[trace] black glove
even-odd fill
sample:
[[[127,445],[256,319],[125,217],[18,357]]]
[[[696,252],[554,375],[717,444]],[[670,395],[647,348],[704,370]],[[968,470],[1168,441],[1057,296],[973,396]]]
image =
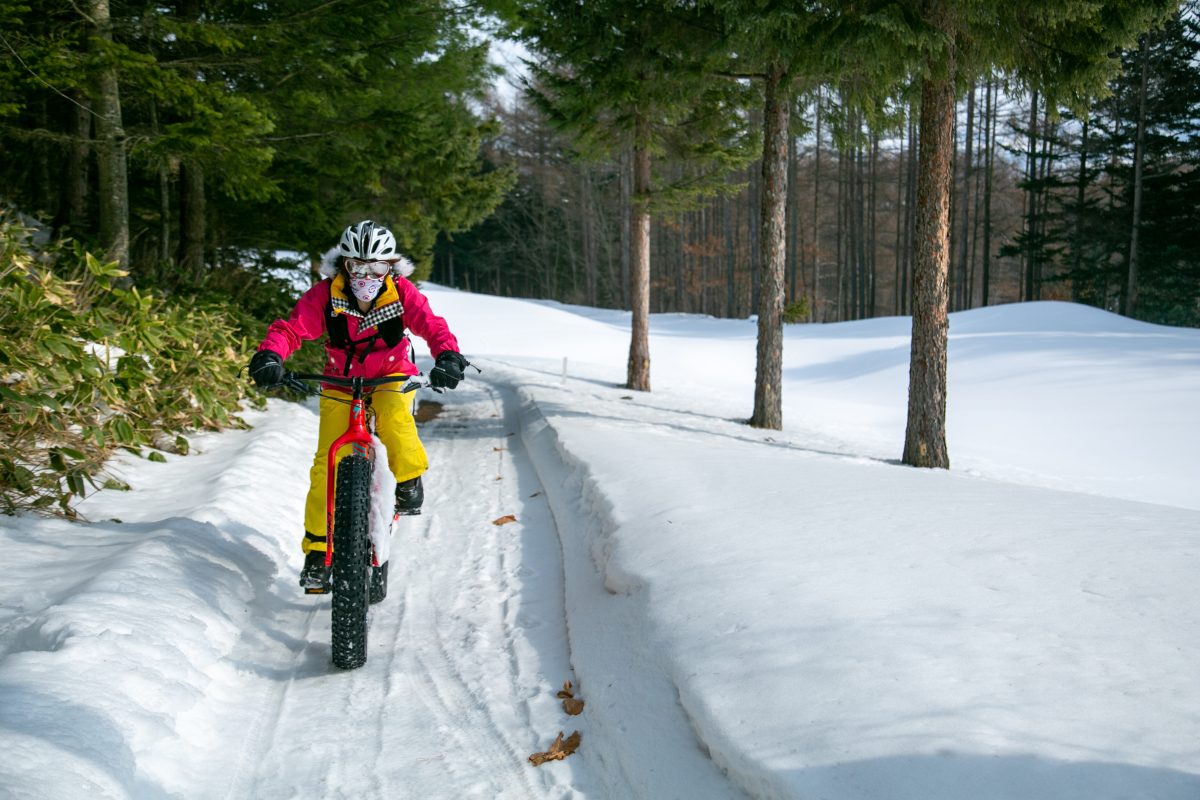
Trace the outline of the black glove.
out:
[[[249,366],[249,374],[260,389],[267,389],[278,385],[283,381],[284,375],[283,359],[278,353],[268,350],[260,350],[253,356]]]
[[[437,356],[435,367],[429,373],[430,384],[435,388],[442,389],[454,389],[464,377],[463,371],[469,362],[460,353],[452,351],[444,351]]]

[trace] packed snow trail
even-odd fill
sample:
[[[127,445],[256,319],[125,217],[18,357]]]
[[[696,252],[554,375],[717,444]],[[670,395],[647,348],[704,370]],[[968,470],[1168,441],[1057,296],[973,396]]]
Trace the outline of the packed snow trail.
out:
[[[561,553],[551,515],[500,392],[475,381],[442,398],[446,411],[421,429],[430,457],[424,515],[399,521],[394,534],[389,597],[371,610],[368,665],[347,674],[329,664],[329,600],[305,596],[296,584],[299,534],[317,418],[310,407],[273,402],[268,413],[249,413],[254,430],[197,437],[198,456],[172,457],[163,465],[126,456],[121,466],[134,492],[99,492],[80,508],[96,524],[79,525],[27,517],[5,520],[0,535],[18,576],[0,591],[0,743],[7,755],[0,765],[0,796],[18,798],[466,798],[575,798],[585,795],[589,781],[581,757],[533,768],[527,755],[547,748],[559,731],[580,730],[588,747],[587,714],[567,718],[554,694],[571,673],[564,622]],[[493,519],[513,513],[518,522],[495,527]]]

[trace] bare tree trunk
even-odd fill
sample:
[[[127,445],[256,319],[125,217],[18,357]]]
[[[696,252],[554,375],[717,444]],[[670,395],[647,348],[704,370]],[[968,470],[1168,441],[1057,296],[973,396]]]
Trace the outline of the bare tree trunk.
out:
[[[868,260],[869,264],[868,279],[868,293],[867,314],[868,318],[874,318],[876,313],[876,280],[878,248],[877,243],[877,204],[878,184],[877,175],[879,144],[878,136],[872,132],[871,139],[871,154],[869,178],[869,241]]]
[[[863,148],[861,144],[856,147],[855,170],[855,198],[853,208],[855,219],[853,226],[854,230],[856,261],[854,273],[855,278],[854,287],[855,319],[861,319],[865,316],[866,304],[866,280],[867,276],[866,251],[866,236],[864,168],[864,155]]]
[[[597,273],[593,241],[591,211],[591,168],[585,163],[582,167],[582,176],[580,198],[580,205],[586,304],[593,307],[597,306]]]
[[[205,196],[203,167],[192,160],[186,160],[181,164],[179,209],[180,219],[179,267],[183,274],[190,276],[193,281],[199,282],[204,276],[205,267],[204,256],[205,230]]]
[[[816,108],[816,144],[814,158],[813,231],[813,262],[812,301],[810,309],[810,320],[816,321],[816,315],[821,304],[820,291],[820,247],[819,224],[820,175],[821,155],[821,100],[820,89],[818,89]]]
[[[630,283],[631,217],[632,211],[632,174],[630,153],[626,152],[621,157],[620,209],[620,222],[621,282],[621,292],[622,308],[627,309],[631,308]]]
[[[1126,293],[1125,316],[1135,317],[1138,297],[1137,274],[1139,263],[1139,241],[1140,235],[1143,173],[1145,121],[1146,114],[1149,55],[1148,51],[1150,34],[1146,33],[1143,38],[1141,79],[1139,93],[1139,112],[1135,146],[1133,216],[1130,243],[1128,282]]]
[[[39,136],[32,141],[33,158],[32,169],[34,205],[39,212],[48,213],[52,210],[53,200],[53,187],[51,179],[50,158],[50,142],[43,136]],[[48,118],[46,101],[43,96],[31,103],[35,124],[38,129],[48,134],[50,126]]]
[[[727,309],[726,314],[727,318],[734,318],[735,306],[735,255],[733,245],[733,232],[731,218],[729,196],[725,195],[723,202],[723,216],[725,247],[727,267]],[[728,182],[732,178],[726,178]]]
[[[96,123],[99,196],[100,237],[106,260],[118,262],[123,267],[127,266],[129,251],[129,217],[127,163],[119,90],[115,66],[100,69],[94,79],[94,90],[98,105]],[[89,0],[89,12],[95,26],[95,38],[112,42],[112,27],[108,0]]]
[[[964,145],[963,189],[961,196],[961,229],[957,272],[955,310],[962,310],[969,307],[970,290],[967,283],[968,271],[967,267],[969,248],[970,212],[971,200],[970,186],[974,140],[975,83],[973,79],[969,86],[967,109],[967,124]]]
[[[838,226],[835,230],[838,241],[838,311],[835,318],[839,322],[847,318],[845,311],[846,305],[846,269],[842,254],[842,243],[846,236],[846,220],[847,214],[846,191],[846,150],[838,150]]]
[[[951,162],[955,122],[954,57],[952,53],[947,58],[944,76],[935,67],[922,84],[915,254],[913,281],[913,322],[911,346],[908,416],[903,462],[912,466],[950,468],[945,436],[947,369],[949,230],[949,197],[952,183]]]
[[[904,180],[904,173],[906,164],[905,133],[902,127],[900,138],[900,148],[896,163],[897,188],[896,199],[896,227],[894,272],[893,315],[899,315],[903,313],[901,298],[901,272],[903,260],[902,249],[903,245],[902,228],[904,223],[906,202]]]
[[[787,86],[783,84],[784,65],[776,65],[768,74],[765,82],[766,96],[764,106],[764,137],[761,192],[761,277],[759,283],[757,359],[754,411],[750,421],[750,426],[778,430],[782,428],[781,381],[782,373],[784,283],[786,260],[786,211],[788,180],[788,154],[789,124],[791,103],[786,96]]]
[[[1076,277],[1072,282],[1072,289],[1073,299],[1077,302],[1079,298],[1078,287],[1079,283],[1078,276],[1082,268],[1084,213],[1086,198],[1089,120],[1084,119],[1082,126],[1080,150],[1079,172],[1077,183],[1077,189],[1074,238],[1073,269]]]
[[[1025,226],[1026,237],[1023,295],[1025,301],[1033,301],[1034,243],[1036,232],[1036,195],[1035,182],[1037,175],[1037,121],[1038,93],[1035,89],[1031,94],[1030,115],[1029,119],[1026,179],[1027,184],[1026,199],[1026,212],[1027,216]]]
[[[763,163],[760,158],[752,167],[750,178],[750,199],[751,203],[749,218],[750,256],[751,280],[751,300],[750,305],[751,313],[756,313],[759,300],[760,290],[761,244],[762,240],[761,221],[759,214],[755,213],[754,209],[761,207],[762,200],[761,173]]]
[[[649,142],[649,127],[646,119],[639,114],[636,123],[634,154],[634,180],[631,276],[632,333],[628,365],[627,389],[650,392],[650,353],[648,339],[648,323],[650,300],[650,216],[648,204],[651,185]]]
[[[987,127],[986,142],[986,164],[984,198],[982,286],[981,306],[986,307],[989,303],[991,253],[991,234],[992,230],[991,215],[992,185],[993,175],[995,136],[996,99],[993,93],[993,80],[989,77],[986,100],[985,123]]]
[[[787,296],[787,301],[794,301],[796,292],[798,228],[796,222],[798,214],[795,195],[796,187],[796,150],[794,139],[789,133],[787,137],[787,146],[788,150],[787,161],[787,240],[788,277],[789,281]]]
[[[55,224],[56,229],[65,226],[77,229],[86,225],[87,213],[87,198],[89,182],[89,160],[92,122],[91,101],[82,90],[70,92],[75,102],[72,106],[72,140],[67,149],[67,156],[64,168],[65,173],[60,198],[60,208]]]

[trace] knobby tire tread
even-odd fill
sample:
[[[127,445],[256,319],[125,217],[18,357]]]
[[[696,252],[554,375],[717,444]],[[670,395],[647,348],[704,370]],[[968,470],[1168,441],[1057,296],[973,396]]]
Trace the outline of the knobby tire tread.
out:
[[[352,454],[339,461],[336,485],[333,546],[332,657],[334,665],[342,669],[355,669],[364,665],[367,655],[367,620],[372,569],[369,536],[369,523],[371,468],[367,456]]]

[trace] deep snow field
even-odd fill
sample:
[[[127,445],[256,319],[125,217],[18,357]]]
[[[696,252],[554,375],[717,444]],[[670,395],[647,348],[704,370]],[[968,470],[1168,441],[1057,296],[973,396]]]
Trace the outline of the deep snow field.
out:
[[[79,506],[92,523],[0,517],[7,572],[0,601],[0,798],[776,798],[1049,799],[1200,798],[1200,331],[1152,326],[1063,302],[1000,306],[951,315],[948,441],[952,471],[915,470],[897,464],[904,433],[909,320],[900,318],[786,328],[783,432],[751,430],[755,324],[680,314],[652,317],[652,394],[623,390],[629,314],[424,288],[482,373],[438,399],[446,411],[421,429],[431,460],[424,515],[396,523],[389,598],[372,610],[369,663],[351,674],[329,666],[329,600],[304,596],[297,585],[302,508],[317,423],[313,407],[272,401],[267,411],[244,414],[254,429],[193,437],[193,455],[159,463],[124,455],[112,465],[134,490],[97,492]],[[535,768],[525,758],[575,729],[583,735],[577,755]],[[569,678],[587,704],[582,716],[566,717],[553,693]]]

